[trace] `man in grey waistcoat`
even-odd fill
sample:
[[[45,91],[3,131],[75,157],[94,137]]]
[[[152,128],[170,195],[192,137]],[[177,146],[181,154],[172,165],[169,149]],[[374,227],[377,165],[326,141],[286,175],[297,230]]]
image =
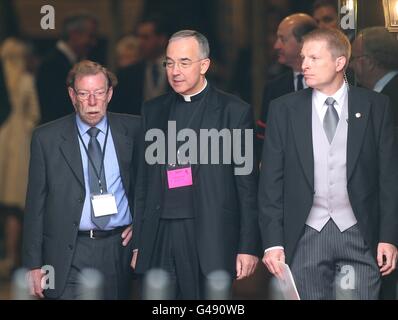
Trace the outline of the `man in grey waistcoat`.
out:
[[[339,30],[315,30],[304,37],[304,44],[301,52],[304,78],[310,88],[284,96],[272,102],[269,115],[262,161],[259,195],[260,224],[262,231],[264,254],[263,261],[270,272],[277,276],[282,276],[281,262],[290,265],[301,299],[331,299],[340,298],[363,299],[378,299],[381,276],[389,274],[395,269],[397,257],[398,229],[398,147],[395,139],[393,120],[387,97],[362,88],[349,87],[344,80],[344,73],[350,57],[350,42]]]

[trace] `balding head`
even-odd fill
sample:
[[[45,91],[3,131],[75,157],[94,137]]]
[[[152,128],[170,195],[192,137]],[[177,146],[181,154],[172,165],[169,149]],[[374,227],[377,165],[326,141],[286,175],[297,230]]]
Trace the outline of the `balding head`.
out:
[[[289,16],[282,20],[281,24],[285,24],[289,27],[290,27],[295,38],[297,42],[302,42],[302,38],[303,36],[317,28],[317,24],[314,18],[307,14],[301,13],[296,13],[298,14],[293,14]]]
[[[279,25],[277,33],[277,40],[274,46],[278,53],[278,62],[293,68],[294,71],[301,71],[301,62],[300,53],[302,45],[302,40],[303,36],[317,28],[316,21],[309,15],[302,13],[296,13],[283,19]]]

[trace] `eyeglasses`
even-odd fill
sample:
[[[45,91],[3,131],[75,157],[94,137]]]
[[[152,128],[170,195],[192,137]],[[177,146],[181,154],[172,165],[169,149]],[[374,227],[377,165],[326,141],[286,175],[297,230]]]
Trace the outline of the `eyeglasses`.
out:
[[[85,91],[77,91],[76,89],[72,89],[75,91],[76,95],[79,100],[84,101],[89,99],[90,95],[92,95],[94,96],[96,100],[104,100],[108,92],[108,89],[103,89],[96,91],[93,93],[92,93]]]
[[[193,64],[201,61],[205,59],[201,59],[194,61],[188,60],[184,60],[176,62],[172,60],[167,60],[163,62],[163,66],[168,69],[173,69],[177,64],[178,68],[181,68],[186,69],[192,66],[192,64]]]

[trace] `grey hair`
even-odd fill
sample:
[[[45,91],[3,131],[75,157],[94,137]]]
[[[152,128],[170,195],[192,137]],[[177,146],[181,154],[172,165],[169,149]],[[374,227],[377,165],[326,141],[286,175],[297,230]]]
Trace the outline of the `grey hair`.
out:
[[[362,36],[363,54],[368,56],[375,61],[376,64],[383,68],[388,70],[392,70],[398,68],[398,61],[397,57],[398,53],[398,42],[390,32],[386,28],[382,27],[371,27],[362,30],[358,35],[358,37]]]
[[[182,30],[175,33],[170,37],[169,42],[169,43],[176,40],[193,37],[198,42],[199,46],[200,54],[200,58],[203,59],[209,58],[210,52],[209,43],[207,38],[202,34],[197,31],[193,30]]]

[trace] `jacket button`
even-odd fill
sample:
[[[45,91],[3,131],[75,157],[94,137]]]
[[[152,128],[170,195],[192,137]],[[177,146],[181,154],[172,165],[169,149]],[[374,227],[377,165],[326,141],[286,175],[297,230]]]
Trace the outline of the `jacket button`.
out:
[[[73,245],[69,244],[71,245],[68,245],[68,248],[71,250],[73,250]]]
[[[78,197],[78,202],[81,203],[83,202],[83,198],[81,196],[79,199]]]
[[[159,205],[157,205],[156,208],[156,210],[160,210],[161,206]]]
[[[73,224],[76,228],[78,225],[79,224],[75,221],[74,220]]]

